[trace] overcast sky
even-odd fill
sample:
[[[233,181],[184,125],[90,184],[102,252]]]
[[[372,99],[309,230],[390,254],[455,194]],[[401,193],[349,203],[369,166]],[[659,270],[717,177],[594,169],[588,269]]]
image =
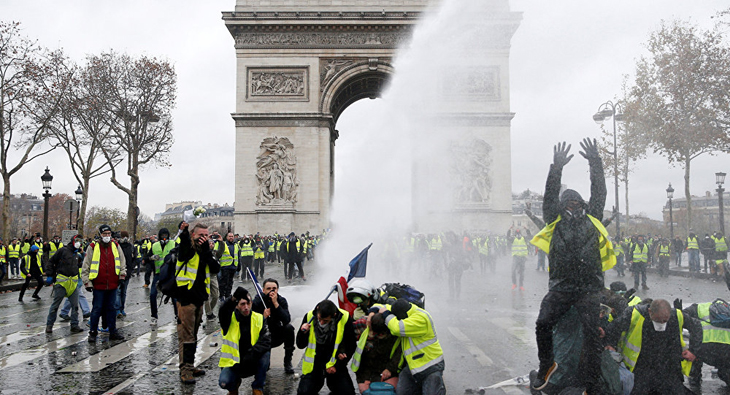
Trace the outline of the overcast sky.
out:
[[[171,168],[148,168],[142,173],[139,203],[142,212],[151,216],[164,210],[164,203],[183,200],[199,200],[205,203],[233,203],[234,181],[234,124],[230,117],[235,105],[235,56],[232,39],[221,19],[221,11],[232,11],[236,0],[130,0],[119,2],[88,0],[61,1],[3,0],[0,4],[0,19],[20,21],[26,35],[51,48],[61,47],[80,63],[86,54],[96,54],[110,49],[135,55],[144,54],[168,59],[175,65],[178,76],[178,103],[174,112],[175,142],[170,156]],[[646,51],[643,44],[662,19],[687,18],[704,27],[711,27],[715,21],[709,18],[727,6],[727,1],[711,0],[696,1],[676,0],[646,1],[620,0],[607,3],[562,0],[544,1],[512,0],[512,11],[523,12],[523,20],[512,41],[511,62],[511,110],[516,113],[512,126],[512,190],[518,192],[528,188],[542,192],[554,142],[565,140],[573,144],[576,155],[580,138],[587,136],[598,137],[600,129],[591,118],[601,103],[615,98],[620,92],[623,75],[633,73],[635,60]],[[669,166],[664,158],[651,156],[639,164],[630,184],[632,213],[642,212],[653,218],[660,218],[669,181],[682,196],[683,170]],[[61,151],[31,162],[12,179],[12,193],[42,193],[40,178],[47,164],[54,176],[53,193],[72,193],[78,186]],[[343,115],[338,125],[340,132],[336,162],[339,169],[354,165],[347,162],[347,151],[357,150],[357,139],[346,139],[347,133],[363,122],[377,102],[365,100],[352,105]],[[718,171],[730,172],[730,157],[724,155],[699,157],[693,164],[691,189],[696,196],[715,188],[714,173]],[[115,207],[126,210],[126,196],[103,176],[92,181],[89,204]],[[587,163],[577,155],[566,170],[564,181],[584,195],[588,194]],[[613,205],[613,185],[609,181],[607,207]]]

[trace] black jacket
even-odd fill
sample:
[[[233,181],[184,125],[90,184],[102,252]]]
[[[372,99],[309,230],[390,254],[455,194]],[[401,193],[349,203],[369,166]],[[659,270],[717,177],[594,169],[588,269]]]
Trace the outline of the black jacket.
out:
[[[301,242],[299,248],[297,248],[297,241],[292,241],[286,240],[282,245],[282,252],[284,253],[284,257],[285,263],[297,263],[302,262],[301,251],[302,253],[302,247]]]
[[[57,275],[61,274],[68,277],[79,276],[79,271],[80,263],[82,263],[82,255],[81,251],[76,251],[73,247],[73,245],[64,245],[62,248],[58,249],[54,255],[49,259],[49,263],[47,267],[46,276],[54,277],[54,282]]]
[[[128,277],[133,272],[135,265],[135,248],[130,242],[124,242],[119,244],[121,248],[124,255],[127,271]]]
[[[278,295],[279,308],[274,308],[272,302],[268,296],[265,297],[266,306],[271,309],[271,314],[267,319],[267,324],[271,331],[272,332],[278,332],[284,329],[291,321],[291,316],[290,314],[287,300],[283,296]],[[264,304],[258,294],[254,298],[252,304],[252,310],[263,315],[265,309]]]
[[[561,221],[557,223],[552,237],[549,254],[550,268],[549,290],[553,291],[570,292],[598,292],[604,288],[604,278],[602,268],[599,244],[599,232],[588,217],[584,216],[573,220],[567,218],[560,201],[562,167],[552,164],[550,170],[546,184],[543,206],[543,218],[546,224],[551,224],[561,215]],[[600,222],[603,218],[603,212],[607,193],[602,162],[598,159],[590,161],[591,196],[586,208],[586,214],[593,216]]]

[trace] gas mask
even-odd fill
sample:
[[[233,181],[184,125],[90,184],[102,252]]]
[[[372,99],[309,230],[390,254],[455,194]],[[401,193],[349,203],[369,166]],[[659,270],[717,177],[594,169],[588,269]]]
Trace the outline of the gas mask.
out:
[[[652,321],[655,331],[660,332],[664,332],[666,329],[667,323],[661,323],[654,321]]]

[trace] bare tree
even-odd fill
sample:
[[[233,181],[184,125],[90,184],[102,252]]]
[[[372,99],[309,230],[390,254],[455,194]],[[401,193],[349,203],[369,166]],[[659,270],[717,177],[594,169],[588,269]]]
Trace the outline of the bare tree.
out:
[[[9,207],[11,198],[10,187],[10,178],[29,162],[53,150],[56,146],[44,147],[42,143],[46,140],[48,123],[58,112],[61,94],[68,86],[67,82],[59,79],[65,66],[65,58],[60,51],[48,52],[29,39],[20,35],[19,22],[0,22],[0,174],[3,180],[3,201],[2,210],[3,238],[7,239],[10,223]]]
[[[96,87],[94,97],[103,104],[110,132],[102,141],[101,148],[106,160],[111,163],[111,182],[128,196],[127,228],[137,239],[135,232],[139,209],[137,205],[140,169],[149,164],[168,166],[167,156],[173,143],[171,110],[175,107],[176,93],[176,74],[173,66],[167,61],[146,57],[135,58],[125,55],[110,52],[89,58],[89,69],[90,77]],[[116,157],[123,159],[130,185],[124,185],[119,177],[117,167],[112,163]]]
[[[719,30],[699,31],[697,27],[680,21],[675,21],[668,23],[663,22],[659,29],[651,34],[647,44],[650,54],[648,58],[642,57],[637,63],[635,84],[630,88],[625,113],[627,120],[645,135],[653,151],[666,157],[671,165],[681,165],[684,170],[685,194],[687,205],[687,228],[691,228],[692,218],[690,179],[692,161],[700,155],[730,152],[730,123],[727,118],[730,113],[730,51],[725,44],[723,35]]]

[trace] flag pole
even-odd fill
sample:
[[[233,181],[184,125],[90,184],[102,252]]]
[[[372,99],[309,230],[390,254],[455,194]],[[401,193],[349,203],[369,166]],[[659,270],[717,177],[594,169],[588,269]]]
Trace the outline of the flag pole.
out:
[[[265,309],[267,309],[268,308],[265,303],[263,296],[256,281],[254,280],[254,276],[250,268],[247,267],[246,269],[253,284],[257,294],[260,298]]]

